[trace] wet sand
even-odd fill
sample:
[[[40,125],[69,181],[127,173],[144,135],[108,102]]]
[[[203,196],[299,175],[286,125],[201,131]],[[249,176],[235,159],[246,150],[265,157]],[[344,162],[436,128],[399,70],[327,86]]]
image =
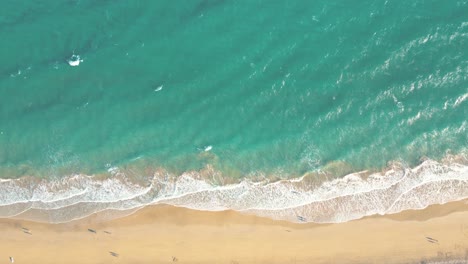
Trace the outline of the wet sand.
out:
[[[224,263],[228,264],[261,263],[298,263],[418,263],[436,261],[458,260],[458,263],[468,263],[468,204],[466,200],[442,205],[437,205],[418,211],[408,211],[388,216],[375,216],[340,224],[296,224],[266,219],[230,211],[220,212],[203,212],[169,206],[153,206],[147,207],[130,216],[105,222],[99,222],[97,216],[65,224],[45,224],[9,219],[0,219],[0,263],[8,263],[9,256],[14,257],[16,263],[176,263]]]

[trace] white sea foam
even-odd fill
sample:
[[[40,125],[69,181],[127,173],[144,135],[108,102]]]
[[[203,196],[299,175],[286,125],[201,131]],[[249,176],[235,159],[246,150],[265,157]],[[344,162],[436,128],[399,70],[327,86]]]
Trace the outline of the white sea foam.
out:
[[[207,145],[204,149],[205,152],[207,152],[211,150],[212,148],[212,147],[210,144],[208,147]]]
[[[453,107],[457,107],[459,105],[467,99],[468,99],[468,93],[466,93],[462,95],[457,98],[453,105]]]
[[[69,60],[67,61],[69,65],[73,67],[78,66],[79,66],[82,61],[83,63],[83,59],[78,55],[73,54]]]
[[[298,217],[309,222],[330,223],[343,222],[376,214],[388,214],[410,209],[421,209],[433,204],[440,204],[468,198],[468,166],[452,161],[439,162],[428,160],[412,169],[395,166],[384,172],[371,174],[364,177],[368,172],[353,173],[342,178],[327,181],[311,183],[310,176],[270,183],[266,180],[261,182],[256,182],[246,179],[236,184],[218,185],[211,183],[199,172],[188,172],[176,177],[164,172],[157,172],[154,176],[143,183],[135,183],[128,180],[118,168],[112,168],[112,178],[99,179],[85,175],[75,175],[59,180],[40,180],[29,178],[5,181],[0,181],[0,217],[12,217],[43,222],[66,222],[82,218],[98,212],[106,212],[106,219],[111,219],[114,211],[114,217],[125,215],[147,205],[156,204],[167,204],[201,210],[217,211],[229,209],[279,220],[302,222]]]
[[[163,89],[163,85],[161,85],[154,90],[156,92],[163,90],[161,89]]]

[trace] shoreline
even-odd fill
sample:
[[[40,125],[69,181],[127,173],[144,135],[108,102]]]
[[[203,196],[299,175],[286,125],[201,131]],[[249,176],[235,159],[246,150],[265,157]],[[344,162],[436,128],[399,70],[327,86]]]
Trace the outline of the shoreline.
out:
[[[130,210],[156,204],[166,204],[206,211],[216,211],[230,209],[273,219],[294,222],[302,222],[297,216],[303,217],[305,222],[326,223],[339,223],[372,215],[397,213],[409,209],[422,209],[432,204],[444,204],[449,202],[468,198],[468,166],[459,163],[439,162],[427,160],[418,166],[410,169],[395,165],[384,172],[358,172],[339,178],[327,179],[306,175],[296,179],[256,182],[246,178],[235,184],[218,185],[212,181],[220,175],[218,171],[188,172],[178,176],[168,175],[163,171],[156,171],[153,176],[148,176],[145,181],[135,182],[128,178],[125,173],[117,172],[115,177],[104,178],[82,175],[77,175],[54,181],[27,179],[2,182],[0,186],[0,193],[13,193],[16,195],[4,195],[0,197],[0,217],[6,218],[11,217],[49,223],[63,223],[88,216],[101,211],[115,211],[119,217],[122,210]],[[214,177],[211,181],[207,180],[207,174]],[[440,191],[444,195],[434,195],[435,191]]]
[[[373,216],[338,224],[321,224],[309,223],[301,224],[274,220],[232,211],[215,212],[194,210],[167,205],[155,205],[146,207],[129,216],[104,222],[99,221],[100,215],[96,214],[87,218],[64,224],[47,224],[11,219],[0,219],[2,234],[0,238],[1,254],[0,259],[7,260],[10,255],[18,263],[173,263],[175,257],[178,263],[243,263],[414,263],[457,260],[461,263],[468,263],[468,199],[441,205],[434,205],[422,210],[410,210],[391,215]],[[109,252],[118,253],[116,257]],[[427,237],[434,239],[431,243]],[[95,230],[96,234],[87,230]]]

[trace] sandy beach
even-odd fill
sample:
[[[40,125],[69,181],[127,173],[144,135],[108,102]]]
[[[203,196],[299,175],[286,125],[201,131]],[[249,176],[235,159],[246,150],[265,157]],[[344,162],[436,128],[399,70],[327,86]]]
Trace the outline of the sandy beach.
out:
[[[230,211],[220,212],[204,212],[161,205],[147,207],[130,216],[105,222],[98,222],[96,216],[65,224],[47,224],[8,219],[0,219],[0,263],[8,263],[10,255],[16,263],[197,263],[224,263],[228,264],[261,263],[429,263],[445,263],[450,260],[459,260],[455,263],[468,263],[468,204],[466,200],[442,205],[435,205],[420,211],[409,211],[387,216],[375,216],[340,224],[295,224],[261,218]]]

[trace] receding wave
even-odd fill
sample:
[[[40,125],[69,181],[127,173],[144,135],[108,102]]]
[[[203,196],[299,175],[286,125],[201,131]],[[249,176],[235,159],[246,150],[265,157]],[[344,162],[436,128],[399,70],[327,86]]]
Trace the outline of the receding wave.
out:
[[[73,221],[99,212],[103,221],[128,215],[147,205],[164,204],[210,211],[233,210],[248,214],[295,222],[338,223],[377,214],[390,214],[410,209],[422,209],[433,204],[440,204],[468,198],[468,160],[465,155],[446,157],[443,161],[426,160],[414,168],[408,168],[397,162],[392,163],[386,170],[375,172],[362,171],[333,179],[330,175],[320,172],[310,173],[298,178],[272,182],[268,180],[256,181],[245,179],[238,182],[221,184],[221,173],[210,167],[200,171],[194,171],[175,176],[163,170],[158,170],[150,177],[143,179],[130,179],[124,172],[114,167],[111,177],[106,178],[83,175],[75,175],[57,180],[48,180],[29,177],[0,181],[0,217],[23,219],[41,222],[58,223]]]

